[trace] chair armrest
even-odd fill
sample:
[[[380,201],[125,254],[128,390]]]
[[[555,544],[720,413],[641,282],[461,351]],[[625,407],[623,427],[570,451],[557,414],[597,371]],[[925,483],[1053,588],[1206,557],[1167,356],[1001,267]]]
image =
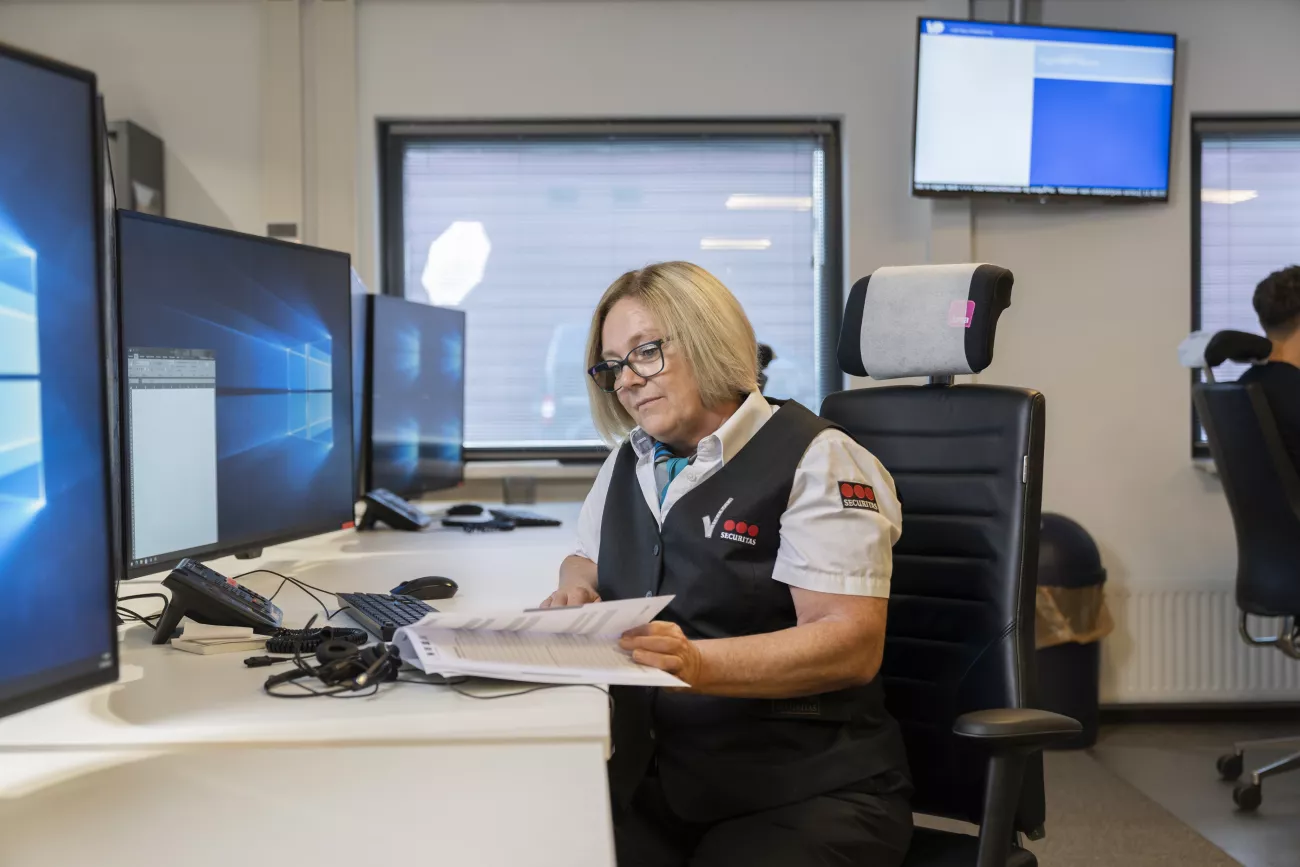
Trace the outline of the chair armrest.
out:
[[[955,721],[953,730],[956,735],[980,742],[995,752],[1016,751],[1031,752],[1052,743],[1068,740],[1081,732],[1081,724],[1072,718],[1047,711],[1027,708],[998,708],[965,713]]]
[[[1040,750],[1046,745],[1073,737],[1081,731],[1081,723],[1069,717],[1036,709],[999,708],[971,712],[958,717],[953,726],[954,733],[988,749],[990,753],[985,785],[984,810],[980,825],[976,867],[1006,867],[1015,825],[1015,816],[1020,797],[1024,771],[1031,754]],[[1041,828],[1029,829],[1031,840],[1042,836]]]

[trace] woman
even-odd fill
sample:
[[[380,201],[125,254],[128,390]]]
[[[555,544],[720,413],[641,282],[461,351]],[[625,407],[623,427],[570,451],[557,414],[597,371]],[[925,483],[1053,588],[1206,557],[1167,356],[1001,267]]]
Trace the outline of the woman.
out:
[[[793,401],[778,405],[759,395],[757,349],[752,327],[735,297],[711,274],[689,263],[669,262],[625,274],[608,287],[594,314],[587,346],[590,398],[597,427],[611,443],[624,439],[603,465],[581,512],[578,549],[561,565],[559,587],[544,606],[658,595],[676,596],[658,621],[624,635],[621,644],[638,663],[669,671],[691,686],[688,690],[616,689],[610,779],[619,865],[768,865],[832,864],[884,867],[900,864],[911,835],[910,784],[897,727],[884,711],[877,674],[882,659],[892,547],[900,532],[900,509],[892,480],[872,455],[839,430]]]

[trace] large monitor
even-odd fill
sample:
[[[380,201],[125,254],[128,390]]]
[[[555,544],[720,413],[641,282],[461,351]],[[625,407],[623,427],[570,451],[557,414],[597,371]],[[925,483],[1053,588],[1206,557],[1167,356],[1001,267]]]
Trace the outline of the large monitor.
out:
[[[103,195],[94,75],[0,45],[0,320],[0,633],[6,651],[0,654],[0,717],[117,678],[114,596],[121,555],[115,530],[114,445],[112,438],[112,393],[106,373],[112,364],[103,287]]]
[[[1051,27],[925,18],[919,20],[912,187],[914,195],[965,196],[976,194],[1164,201],[1168,199],[1176,40],[1173,34]]]
[[[364,441],[368,445],[366,487],[383,488],[406,497],[458,485],[463,479],[463,451],[465,313],[413,302],[394,296],[370,296],[366,392],[368,396]]]
[[[134,576],[169,568],[182,558],[208,559],[228,554],[255,554],[265,546],[341,528],[353,520],[350,258],[346,254],[124,211],[119,216],[119,277],[129,573]]]

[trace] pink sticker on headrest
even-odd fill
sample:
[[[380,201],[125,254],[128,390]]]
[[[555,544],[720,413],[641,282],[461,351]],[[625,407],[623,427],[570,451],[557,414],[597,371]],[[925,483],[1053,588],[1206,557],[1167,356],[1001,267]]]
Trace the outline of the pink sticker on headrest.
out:
[[[951,303],[948,315],[948,326],[955,328],[971,328],[976,303],[972,300],[963,301],[955,300]]]

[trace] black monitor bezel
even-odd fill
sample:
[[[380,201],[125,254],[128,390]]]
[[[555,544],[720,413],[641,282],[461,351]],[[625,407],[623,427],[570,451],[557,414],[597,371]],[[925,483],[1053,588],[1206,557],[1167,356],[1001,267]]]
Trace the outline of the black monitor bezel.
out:
[[[81,660],[24,677],[21,681],[38,683],[50,677],[49,671],[69,673],[65,676],[55,675],[55,680],[6,697],[0,695],[0,718],[45,704],[99,686],[116,682],[119,676],[120,660],[115,612],[117,583],[124,574],[125,558],[119,533],[120,469],[115,431],[117,414],[116,395],[112,373],[115,361],[113,336],[116,331],[107,290],[105,261],[106,249],[105,226],[106,207],[103,186],[103,149],[107,145],[100,119],[97,78],[93,72],[1,43],[0,56],[44,69],[87,85],[91,154],[91,204],[94,217],[96,290],[103,356],[101,368],[101,393],[103,401],[103,455],[107,476],[105,480],[105,525],[110,561],[108,565],[109,580],[102,582],[106,628],[111,665],[104,667],[99,657],[92,663]]]
[[[286,531],[241,539],[167,554],[146,564],[132,565],[130,541],[133,531],[133,517],[130,500],[129,473],[124,473],[121,487],[122,541],[127,578],[135,578],[170,570],[183,559],[207,561],[233,555],[255,555],[266,547],[349,528],[355,517],[355,503],[350,497],[345,509],[341,507],[338,516],[328,522],[305,524]],[[343,288],[348,300],[348,320],[344,337],[348,340],[347,357],[349,407],[351,407],[351,342],[352,337],[351,258],[349,253],[293,242],[255,235],[120,208],[117,213],[117,237],[121,239],[124,220],[148,222],[296,251],[305,250],[341,259],[347,280]],[[117,336],[118,346],[117,362],[120,382],[118,394],[119,420],[122,430],[120,454],[122,468],[128,467],[130,445],[127,413],[126,351],[123,317],[119,315]],[[118,249],[117,310],[123,311],[122,254]],[[350,437],[346,447],[349,455],[349,480],[355,478],[352,443]],[[354,489],[349,481],[349,492]]]
[[[915,31],[912,136],[911,156],[908,183],[912,196],[917,198],[1033,201],[1168,204],[1173,178],[1174,140],[1176,134],[1177,104],[1179,93],[1178,38],[1176,33],[1131,29],[1037,24],[950,18],[933,15],[918,16]],[[1174,44],[1174,68],[1170,109],[1166,180],[1163,196],[1136,196],[1084,194],[976,191],[947,191],[918,189],[916,185],[915,170],[917,135],[917,114],[919,102],[920,41],[923,34],[923,23],[927,20],[996,24],[1000,26],[1031,27],[1040,29],[1084,31],[1170,37]]]
[[[466,355],[465,336],[465,313],[447,308],[433,308],[429,305],[408,300],[399,296],[372,294],[367,297],[365,341],[364,385],[361,448],[361,458],[364,471],[362,478],[365,490],[374,489],[373,452],[372,446],[373,436],[374,398],[375,329],[378,316],[377,307],[384,305],[437,309],[441,313],[450,313],[459,315],[461,322],[461,363],[463,372]],[[452,489],[463,483],[465,464],[464,441],[464,383],[462,377],[462,419],[460,473],[455,479],[445,476],[430,480],[431,484],[424,484],[424,478],[418,478],[415,484],[391,492],[401,497],[412,498],[428,493]]]

